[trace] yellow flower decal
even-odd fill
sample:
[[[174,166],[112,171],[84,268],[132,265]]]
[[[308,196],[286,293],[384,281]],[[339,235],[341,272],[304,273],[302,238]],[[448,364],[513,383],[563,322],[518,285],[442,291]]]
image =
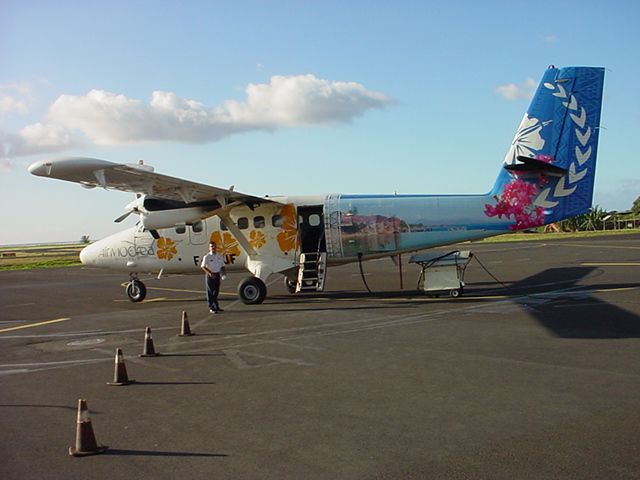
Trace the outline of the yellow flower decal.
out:
[[[258,230],[252,230],[250,233],[250,237],[249,242],[252,247],[257,250],[261,248],[266,242],[266,238],[263,232],[262,232]]]
[[[169,238],[164,237],[160,237],[157,241],[156,248],[157,248],[156,252],[158,259],[171,260],[177,253],[177,249],[174,241]]]
[[[288,204],[283,206],[280,212],[283,221],[280,232],[277,236],[277,241],[282,252],[286,252],[296,248],[297,238],[297,232],[296,211],[293,204]]]
[[[214,231],[210,237],[210,241],[216,244],[218,253],[224,256],[231,255],[236,256],[240,256],[241,252],[235,239],[229,232]]]

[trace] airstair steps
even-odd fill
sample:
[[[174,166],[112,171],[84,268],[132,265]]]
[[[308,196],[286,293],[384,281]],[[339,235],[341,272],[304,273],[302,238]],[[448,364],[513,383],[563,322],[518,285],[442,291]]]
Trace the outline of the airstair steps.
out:
[[[314,253],[301,253],[299,266],[298,277],[296,285],[296,293],[303,291],[323,291],[324,286],[327,252]]]

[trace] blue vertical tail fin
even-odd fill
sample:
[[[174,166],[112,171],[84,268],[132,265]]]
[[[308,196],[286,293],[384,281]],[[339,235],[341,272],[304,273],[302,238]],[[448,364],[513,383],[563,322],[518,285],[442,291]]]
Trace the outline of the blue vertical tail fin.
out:
[[[551,66],[544,74],[505,158],[503,168],[491,193],[496,205],[487,205],[485,210],[486,216],[504,216],[515,221],[509,226],[512,231],[551,223],[589,211],[592,204],[604,77],[604,69],[597,67],[572,67],[558,68]]]

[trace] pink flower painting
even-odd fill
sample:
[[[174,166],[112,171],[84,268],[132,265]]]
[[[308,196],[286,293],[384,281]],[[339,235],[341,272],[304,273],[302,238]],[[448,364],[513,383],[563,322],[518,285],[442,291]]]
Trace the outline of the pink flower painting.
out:
[[[496,199],[496,205],[485,204],[484,214],[490,217],[506,218],[510,219],[513,218],[516,222],[508,227],[513,231],[531,228],[543,225],[544,221],[544,209],[533,204],[535,198],[539,192],[538,186],[521,179],[516,179],[505,185],[501,195],[493,197]]]

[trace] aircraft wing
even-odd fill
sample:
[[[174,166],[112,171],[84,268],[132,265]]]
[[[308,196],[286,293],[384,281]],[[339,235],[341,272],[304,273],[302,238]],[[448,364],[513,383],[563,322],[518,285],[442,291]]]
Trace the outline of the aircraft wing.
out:
[[[38,161],[29,167],[30,173],[38,176],[49,177],[78,183],[87,188],[100,187],[141,194],[164,199],[188,203],[207,202],[216,201],[222,206],[234,203],[243,203],[249,205],[255,205],[267,202],[278,203],[266,198],[253,196],[227,189],[219,188],[153,172],[153,168],[145,165],[122,164],[86,157],[71,157]]]

